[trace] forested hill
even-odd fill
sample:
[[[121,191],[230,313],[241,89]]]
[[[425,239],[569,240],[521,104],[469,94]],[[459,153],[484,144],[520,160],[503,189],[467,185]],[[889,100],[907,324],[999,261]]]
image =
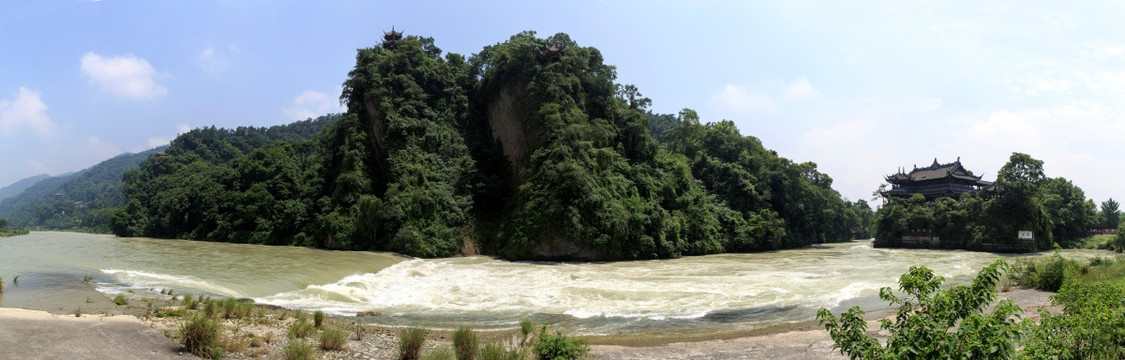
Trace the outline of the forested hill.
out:
[[[16,196],[35,184],[50,177],[49,175],[43,174],[38,175],[23,179],[3,188],[0,188],[0,200]]]
[[[18,195],[0,201],[0,218],[7,219],[9,226],[24,228],[71,229],[88,229],[107,232],[111,214],[119,207],[125,204],[122,189],[122,175],[128,170],[136,169],[140,162],[164,147],[160,147],[143,152],[122,154],[81,171],[55,177],[47,177],[28,187]]]
[[[543,39],[528,31],[469,56],[442,53],[431,38],[408,36],[358,50],[355,67],[347,76],[342,97],[349,110],[308,141],[284,142],[255,147],[238,134],[212,128],[185,134],[173,141],[165,156],[154,156],[124,178],[128,205],[114,215],[114,230],[118,235],[312,246],[341,249],[393,251],[426,258],[485,252],[511,259],[598,260],[668,258],[688,255],[780,249],[868,236],[871,210],[863,201],[849,203],[831,188],[832,179],[810,162],[796,163],[765,149],[757,138],[741,135],[730,120],[703,124],[691,109],[672,116],[647,112],[650,103],[635,86],[616,83],[616,68],[605,63],[598,49],[582,46],[561,33]]]

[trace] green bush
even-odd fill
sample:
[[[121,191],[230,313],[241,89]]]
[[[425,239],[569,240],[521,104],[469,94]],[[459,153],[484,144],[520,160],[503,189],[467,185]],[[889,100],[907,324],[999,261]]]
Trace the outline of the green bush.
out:
[[[579,359],[585,356],[589,351],[589,347],[585,339],[574,338],[568,337],[557,331],[553,334],[546,331],[545,325],[534,347],[534,352],[539,360],[568,360]]]
[[[455,360],[456,358],[454,351],[454,349],[448,346],[439,346],[424,353],[421,359],[424,360]]]
[[[324,350],[343,350],[346,344],[346,340],[347,336],[343,330],[334,326],[328,326],[323,328],[319,338],[320,348]]]
[[[222,328],[221,324],[216,320],[207,316],[193,316],[182,323],[180,327],[180,338],[185,349],[191,353],[204,358],[217,359],[221,358],[225,355],[223,350],[220,345],[220,339]]]
[[[282,357],[287,360],[311,360],[316,358],[317,350],[313,345],[302,341],[295,341],[290,341],[284,350]]]
[[[462,327],[453,332],[452,339],[456,353],[457,360],[474,360],[478,345],[478,339],[475,333],[471,328],[466,327]]]
[[[970,285],[941,290],[944,279],[925,267],[913,267],[899,279],[901,298],[889,286],[880,289],[880,298],[899,309],[894,319],[880,319],[882,329],[890,333],[884,344],[867,334],[864,312],[857,305],[836,318],[824,307],[817,312],[817,319],[824,325],[840,352],[854,359],[889,359],[893,358],[926,359],[962,358],[969,359],[1006,359],[1015,356],[1015,340],[1019,338],[1019,325],[1014,321],[1021,309],[1007,300],[999,302],[989,314],[982,313],[996,298],[996,287],[1005,262],[998,260],[981,271]]]
[[[317,329],[321,328],[325,319],[325,314],[323,311],[317,310],[314,314],[313,318],[314,320],[314,325]]]
[[[1066,276],[1067,271],[1078,268],[1078,263],[1073,260],[1063,258],[1057,253],[1049,257],[1028,261],[1021,261],[1015,265],[1009,276],[1020,286],[1047,291],[1056,292],[1060,289]]]
[[[0,293],[3,293],[4,291],[4,282],[2,277],[0,277]]]
[[[1038,324],[1030,323],[1024,328],[1023,357],[1033,359],[1125,359],[1125,305],[1122,301],[1125,297],[1125,287],[1119,282],[1086,283],[1068,281],[1054,298],[1053,302],[1064,307],[1062,314],[1041,310]]]
[[[120,306],[128,304],[128,299],[122,294],[118,294],[120,295],[115,296],[112,300],[113,303]]]
[[[412,328],[403,329],[399,334],[399,360],[418,360],[420,357],[420,352],[429,331],[421,328],[412,327]]]

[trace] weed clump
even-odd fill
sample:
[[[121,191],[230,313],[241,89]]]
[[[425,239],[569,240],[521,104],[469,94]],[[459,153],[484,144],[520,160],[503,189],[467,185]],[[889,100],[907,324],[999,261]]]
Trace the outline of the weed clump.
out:
[[[310,360],[316,358],[316,348],[311,344],[301,341],[290,341],[286,347],[282,355],[283,358],[287,360]]]
[[[341,329],[334,326],[328,326],[322,329],[319,340],[320,344],[320,348],[324,350],[343,350],[346,343],[346,333]]]
[[[420,360],[420,352],[429,331],[421,328],[413,327],[411,328],[404,329],[400,332],[399,347],[399,360]]]
[[[489,342],[482,345],[479,350],[478,359],[483,360],[519,360],[525,357],[523,355],[518,349],[509,349],[499,343],[493,342]]]
[[[473,360],[477,351],[479,341],[475,333],[471,328],[465,327],[461,327],[453,333],[452,338],[457,360]]]
[[[321,328],[325,319],[325,313],[319,310],[315,312],[313,317],[314,321],[314,325],[317,329]]]
[[[128,299],[122,294],[118,295],[112,299],[112,302],[117,305],[120,306],[128,304]]]
[[[190,294],[185,294],[181,302],[181,308],[188,310],[193,310],[198,306],[198,301]]]
[[[520,320],[520,328],[522,337],[521,338],[521,345],[526,344],[530,337],[534,332],[534,325],[532,321],[528,318],[524,318]]]
[[[586,340],[577,338],[568,337],[556,330],[554,334],[548,333],[545,323],[534,347],[534,352],[539,360],[548,360],[555,359],[559,360],[568,359],[579,359],[587,355],[589,351],[589,347]]]
[[[291,324],[288,330],[288,336],[291,338],[304,338],[314,333],[316,330],[312,323],[308,321],[307,317],[299,313],[296,319],[296,321]]]
[[[191,353],[201,357],[213,359],[221,358],[226,354],[221,346],[220,341],[222,326],[217,320],[207,316],[193,316],[182,323],[180,330],[180,338],[185,349]]]
[[[421,359],[424,360],[454,360],[456,359],[453,348],[446,346],[441,346],[430,350],[424,353]]]

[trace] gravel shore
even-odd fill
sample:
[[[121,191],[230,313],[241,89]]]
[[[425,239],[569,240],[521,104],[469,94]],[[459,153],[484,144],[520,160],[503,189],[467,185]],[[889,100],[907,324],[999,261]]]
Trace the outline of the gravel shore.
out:
[[[179,317],[156,317],[147,308],[134,307],[124,309],[126,313],[138,315],[84,315],[78,319],[71,315],[52,315],[45,312],[15,309],[0,309],[0,345],[7,351],[19,351],[16,358],[65,358],[69,360],[112,358],[125,359],[148,359],[152,358],[185,359],[195,358],[178,348],[177,330],[184,319]],[[825,331],[812,322],[776,332],[768,332],[747,336],[686,342],[673,342],[641,346],[627,346],[596,338],[591,352],[594,358],[611,360],[642,359],[846,359],[833,348],[833,343]],[[222,321],[229,359],[278,359],[290,341],[304,341],[316,344],[316,334],[304,339],[288,339],[288,328],[296,319],[296,311],[258,307],[252,313]],[[328,318],[326,324],[344,329],[349,336],[344,350],[320,351],[320,359],[397,359],[397,329],[356,325],[353,317]],[[1040,306],[1050,306],[1049,292],[1021,289],[998,294],[1001,299],[1010,299],[1024,309],[1024,317],[1034,319]],[[425,349],[450,345],[449,333],[431,332]],[[480,333],[483,339],[513,342],[516,334],[512,332]],[[869,322],[870,334],[885,336],[879,329],[874,315]]]

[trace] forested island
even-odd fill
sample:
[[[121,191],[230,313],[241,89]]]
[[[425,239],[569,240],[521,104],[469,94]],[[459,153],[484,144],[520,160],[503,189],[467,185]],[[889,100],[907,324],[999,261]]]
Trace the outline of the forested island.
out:
[[[1120,206],[1113,198],[1101,203],[1100,213],[1093,200],[1087,199],[1082,189],[1063,177],[1052,178],[1045,175],[1042,161],[1022,153],[1013,153],[1006,164],[998,172],[995,188],[984,193],[964,192],[956,196],[939,196],[931,198],[919,193],[909,196],[885,196],[886,202],[875,214],[875,247],[940,247],[990,251],[1019,252],[1045,251],[1057,247],[1074,247],[1083,239],[1090,236],[1087,230],[1093,228],[1119,228]],[[903,243],[909,237],[925,239],[912,245]],[[1031,236],[1022,239],[1017,236],[1022,231]],[[1111,246],[1119,250],[1123,247],[1115,241]],[[886,195],[891,191],[879,190]]]
[[[597,48],[583,47],[563,33],[544,38],[525,31],[468,57],[441,51],[430,38],[391,33],[377,46],[358,50],[355,67],[347,76],[341,101],[348,105],[348,112],[312,120],[302,128],[317,131],[285,136],[270,135],[276,128],[235,131],[212,128],[197,129],[177,137],[164,152],[154,154],[124,176],[125,204],[112,215],[112,230],[116,235],[397,252],[411,256],[438,257],[484,253],[509,259],[602,260],[670,258],[688,255],[771,250],[869,237],[872,211],[864,200],[849,202],[831,187],[832,179],[810,162],[796,163],[765,148],[757,138],[741,135],[731,120],[704,124],[690,108],[675,115],[654,113],[636,86],[617,84],[614,66],[605,64]]]

